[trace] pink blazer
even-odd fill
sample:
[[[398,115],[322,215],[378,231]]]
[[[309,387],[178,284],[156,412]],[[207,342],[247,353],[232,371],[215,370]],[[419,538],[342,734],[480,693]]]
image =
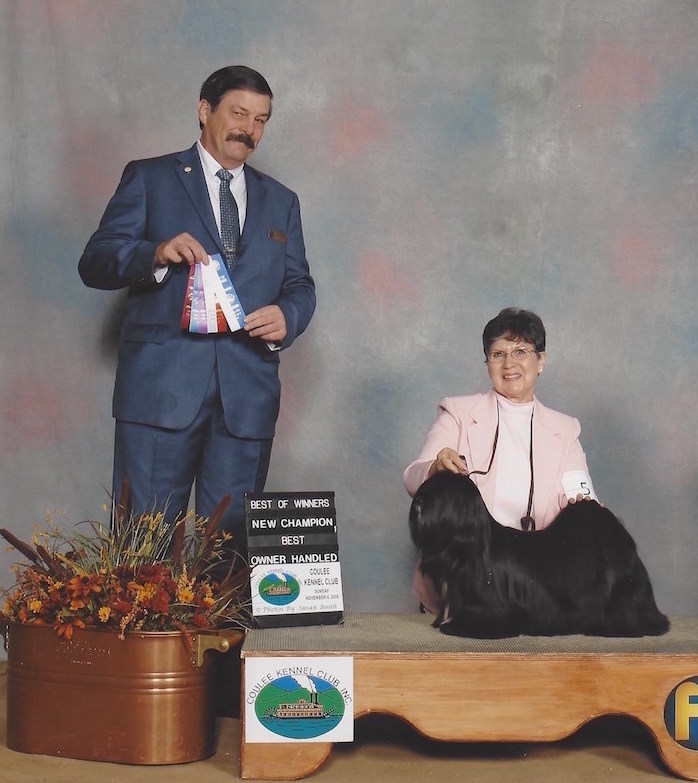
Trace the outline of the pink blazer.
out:
[[[430,430],[418,458],[407,467],[403,477],[408,492],[413,495],[426,477],[429,467],[442,447],[451,447],[466,458],[469,470],[486,470],[490,460],[497,421],[496,395],[493,389],[484,394],[446,398],[439,405],[437,418]],[[580,425],[577,419],[547,408],[536,399],[534,413],[533,457],[534,467],[534,493],[532,514],[538,530],[549,525],[566,503],[562,482],[563,473],[579,469],[588,472],[586,457],[579,441]],[[480,491],[487,507],[492,511],[496,482],[496,460],[487,476],[472,476]]]

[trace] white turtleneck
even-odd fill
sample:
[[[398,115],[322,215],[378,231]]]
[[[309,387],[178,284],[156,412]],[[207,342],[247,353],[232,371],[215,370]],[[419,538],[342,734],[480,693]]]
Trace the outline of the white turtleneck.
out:
[[[502,525],[521,528],[521,518],[526,514],[529,496],[531,480],[530,454],[531,420],[535,401],[520,404],[512,402],[497,393],[497,401],[499,409],[499,432],[496,457],[496,481],[493,516]],[[530,514],[535,518],[534,509]]]

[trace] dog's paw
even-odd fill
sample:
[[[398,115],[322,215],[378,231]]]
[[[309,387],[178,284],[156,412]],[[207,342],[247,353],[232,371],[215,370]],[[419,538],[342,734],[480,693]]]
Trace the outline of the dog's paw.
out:
[[[439,625],[439,630],[445,635],[476,639],[497,639],[506,638],[519,635],[519,633],[509,628],[504,628],[480,624],[464,623],[450,620]]]

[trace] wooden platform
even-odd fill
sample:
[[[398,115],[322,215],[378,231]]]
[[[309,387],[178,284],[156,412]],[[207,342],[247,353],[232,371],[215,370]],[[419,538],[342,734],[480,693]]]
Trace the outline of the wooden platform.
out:
[[[243,677],[245,661],[252,657],[352,655],[354,662],[354,717],[370,713],[385,713],[402,718],[425,736],[444,741],[555,741],[569,736],[589,720],[604,715],[628,715],[643,723],[655,738],[661,759],[676,776],[698,781],[698,751],[676,741],[665,724],[665,705],[680,682],[698,677],[698,618],[673,617],[671,631],[664,636],[639,639],[613,639],[579,636],[555,637],[522,637],[500,640],[477,640],[448,637],[431,628],[429,616],[416,614],[347,614],[344,625],[255,630],[249,632],[242,649]],[[300,779],[313,773],[331,753],[332,742],[246,744],[243,717],[241,772],[243,779]],[[698,718],[698,709],[684,692],[679,702],[685,725]],[[698,685],[687,685],[688,690],[698,692]]]

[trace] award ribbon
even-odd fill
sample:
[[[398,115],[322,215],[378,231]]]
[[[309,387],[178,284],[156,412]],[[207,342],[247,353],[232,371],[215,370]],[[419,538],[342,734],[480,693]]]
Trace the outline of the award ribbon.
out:
[[[233,284],[219,253],[209,257],[209,265],[196,264],[191,267],[180,326],[192,333],[205,334],[224,332],[228,329],[232,332],[242,329],[245,313]]]

